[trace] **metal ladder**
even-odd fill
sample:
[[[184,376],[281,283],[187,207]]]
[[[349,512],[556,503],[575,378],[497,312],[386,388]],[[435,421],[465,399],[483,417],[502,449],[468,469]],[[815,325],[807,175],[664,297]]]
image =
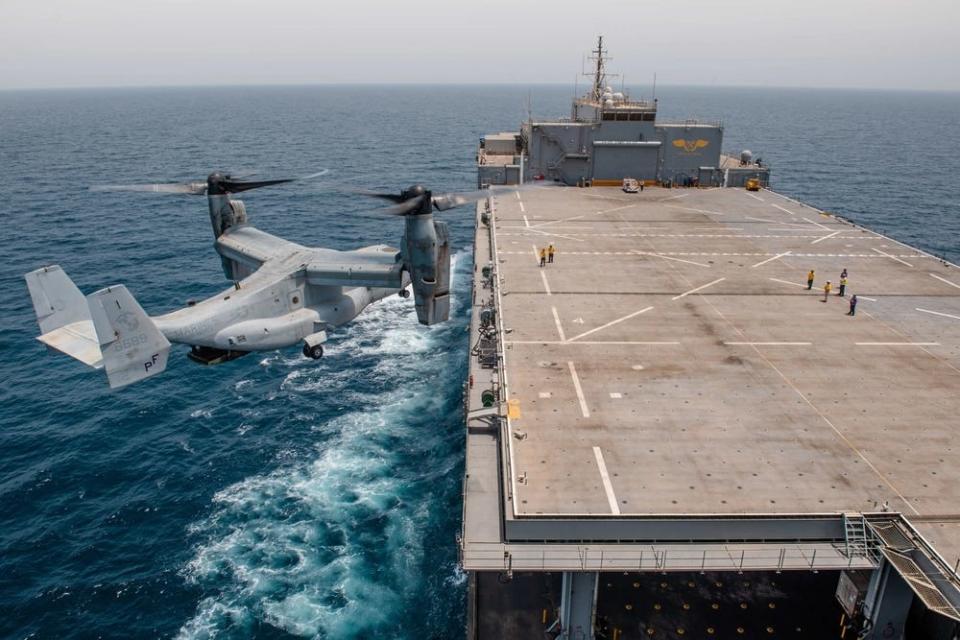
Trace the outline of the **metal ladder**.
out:
[[[844,513],[843,517],[845,537],[845,554],[848,558],[859,557],[868,557],[870,554],[870,541],[868,538],[868,534],[866,521],[862,514],[854,513]]]

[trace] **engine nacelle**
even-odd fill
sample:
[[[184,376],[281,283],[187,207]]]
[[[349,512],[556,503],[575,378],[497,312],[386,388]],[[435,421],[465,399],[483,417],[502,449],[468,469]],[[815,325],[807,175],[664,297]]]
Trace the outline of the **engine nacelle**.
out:
[[[421,324],[430,325],[445,321],[449,318],[450,261],[449,242],[449,232],[446,223],[434,221],[432,213],[405,215],[405,231],[403,241],[403,257],[404,265],[410,275],[418,318]]]

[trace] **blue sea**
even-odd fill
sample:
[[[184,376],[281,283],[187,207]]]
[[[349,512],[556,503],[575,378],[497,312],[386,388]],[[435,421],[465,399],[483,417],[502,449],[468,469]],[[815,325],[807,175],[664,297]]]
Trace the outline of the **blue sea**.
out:
[[[150,313],[161,313],[226,288],[202,197],[90,192],[89,185],[202,179],[214,169],[275,177],[331,170],[318,180],[243,194],[254,224],[300,243],[345,249],[400,240],[401,225],[347,191],[352,188],[398,189],[420,181],[437,191],[473,189],[475,143],[486,132],[516,129],[530,101],[537,116],[567,115],[571,90],[552,86],[333,86],[0,92],[0,515],[0,638],[460,638],[464,630],[466,577],[457,567],[456,538],[460,523],[463,446],[461,391],[466,369],[472,218],[470,207],[447,213],[456,249],[452,319],[431,329],[418,324],[410,301],[387,299],[332,335],[324,359],[310,362],[296,348],[252,355],[214,368],[195,365],[175,346],[167,373],[123,390],[109,391],[104,375],[42,348],[22,274],[45,264],[60,263],[84,292],[123,282]],[[960,94],[855,91],[660,87],[658,94],[661,117],[723,119],[727,151],[749,148],[773,168],[773,188],[960,263],[960,210],[956,193],[960,164]]]

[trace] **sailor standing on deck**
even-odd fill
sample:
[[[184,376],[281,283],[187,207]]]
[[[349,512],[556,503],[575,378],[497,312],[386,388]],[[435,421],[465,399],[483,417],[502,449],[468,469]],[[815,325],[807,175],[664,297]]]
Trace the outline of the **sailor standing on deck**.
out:
[[[554,261],[554,255],[556,251],[556,250],[553,244],[552,243],[548,246],[547,250],[548,254],[548,263],[553,263]]]
[[[831,282],[829,281],[828,280],[824,286],[824,297],[823,302],[827,302],[830,293],[832,288]]]
[[[839,291],[837,295],[840,297],[845,297],[845,290],[848,283],[847,278],[844,274],[840,279],[839,286]]]
[[[855,314],[857,303],[857,297],[854,293],[849,302],[849,311],[847,315],[851,316],[855,316]]]
[[[547,255],[547,248],[541,248],[539,252],[540,261],[539,265],[542,269],[546,263]]]
[[[812,288],[815,276],[815,273],[813,269],[811,269],[808,274],[807,279],[807,290],[811,290]]]

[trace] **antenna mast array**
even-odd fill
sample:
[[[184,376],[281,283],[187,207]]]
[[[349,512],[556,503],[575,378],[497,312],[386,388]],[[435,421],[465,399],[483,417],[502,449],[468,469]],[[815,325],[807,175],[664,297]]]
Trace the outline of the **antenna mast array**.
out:
[[[603,37],[601,34],[598,38],[597,48],[591,52],[590,60],[595,62],[595,67],[593,73],[593,80],[590,98],[596,102],[600,102],[605,89],[608,76],[606,72],[606,64],[611,58],[605,57],[607,52],[603,47]],[[618,74],[610,74],[610,77],[617,77]],[[590,75],[585,72],[584,75]]]

